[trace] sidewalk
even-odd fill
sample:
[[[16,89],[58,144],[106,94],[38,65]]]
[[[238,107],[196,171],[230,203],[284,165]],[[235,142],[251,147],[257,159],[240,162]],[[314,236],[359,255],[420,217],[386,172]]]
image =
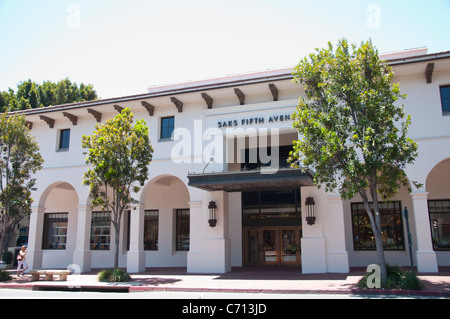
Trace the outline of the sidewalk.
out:
[[[439,273],[418,274],[424,285],[424,289],[420,291],[359,290],[357,286],[357,282],[365,272],[365,269],[353,269],[347,274],[302,274],[299,269],[287,268],[263,268],[243,267],[233,269],[230,273],[222,274],[191,274],[186,272],[186,268],[148,268],[146,272],[137,274],[131,274],[132,281],[125,283],[105,283],[97,281],[97,274],[100,269],[79,275],[75,274],[69,275],[67,281],[43,281],[31,281],[31,275],[27,274],[18,278],[11,269],[14,279],[10,281],[0,283],[0,288],[63,290],[107,291],[112,290],[133,292],[146,291],[191,291],[269,293],[288,293],[352,294],[356,295],[365,294],[425,296],[450,297],[450,267],[441,267]]]

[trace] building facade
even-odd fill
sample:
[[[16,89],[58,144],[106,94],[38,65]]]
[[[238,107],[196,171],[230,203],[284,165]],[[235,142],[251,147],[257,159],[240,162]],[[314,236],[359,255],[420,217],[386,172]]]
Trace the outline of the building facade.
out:
[[[87,167],[81,144],[81,137],[92,133],[96,124],[103,123],[128,106],[137,120],[143,118],[147,122],[154,151],[148,182],[134,197],[140,203],[130,207],[123,216],[119,244],[119,265],[132,273],[144,271],[147,267],[186,267],[190,273],[224,273],[241,266],[298,267],[304,273],[347,273],[350,267],[364,266],[377,262],[374,242],[360,199],[342,200],[338,194],[327,193],[313,185],[313,173],[290,168],[286,162],[293,140],[300,138],[290,117],[304,91],[301,86],[292,82],[292,69],[288,68],[174,85],[150,87],[145,94],[62,105],[23,111],[39,144],[45,161],[43,169],[37,173],[37,187],[29,223],[28,258],[30,268],[64,268],[74,264],[83,272],[96,268],[112,267],[114,255],[114,233],[105,213],[91,206],[88,187],[81,184]],[[402,211],[407,206],[412,237],[413,259],[420,272],[437,272],[439,266],[450,266],[450,52],[428,54],[423,48],[384,56],[393,68],[402,93],[409,94],[404,102],[406,113],[413,115],[409,135],[419,144],[419,156],[414,164],[407,168],[408,179],[422,183],[423,187],[410,193],[403,188],[393,201],[382,204],[383,237],[387,262],[407,266],[410,262],[406,224]]]

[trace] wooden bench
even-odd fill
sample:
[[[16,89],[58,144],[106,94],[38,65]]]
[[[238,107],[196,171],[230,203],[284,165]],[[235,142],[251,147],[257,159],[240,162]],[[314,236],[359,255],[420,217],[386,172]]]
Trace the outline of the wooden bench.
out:
[[[59,277],[59,281],[66,281],[67,279],[67,275],[68,275],[72,272],[69,270],[32,270],[30,272],[32,276],[32,281],[38,281],[40,276],[41,275],[45,275],[45,280],[48,281],[52,281],[54,275],[58,275]]]

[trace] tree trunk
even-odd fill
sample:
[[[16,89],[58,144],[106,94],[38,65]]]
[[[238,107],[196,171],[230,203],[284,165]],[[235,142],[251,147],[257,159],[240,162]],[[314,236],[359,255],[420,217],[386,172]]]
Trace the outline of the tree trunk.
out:
[[[380,268],[380,277],[381,285],[384,286],[387,281],[387,274],[383,243],[382,239],[381,230],[381,220],[378,205],[378,201],[376,195],[372,196],[374,208],[373,213],[370,208],[368,199],[365,193],[360,192],[367,214],[369,218],[373,234],[374,234],[377,254],[378,261],[378,265]]]
[[[114,223],[115,233],[115,241],[114,264],[114,268],[117,269],[118,267],[119,249],[119,235],[120,231],[119,226]]]
[[[4,213],[1,219],[1,229],[0,248],[0,260],[1,262],[1,257],[5,249],[5,243],[8,236],[7,235],[7,225],[9,221],[8,214],[6,210],[7,209],[6,207],[3,213]]]
[[[378,226],[376,232],[373,228],[376,246],[377,255],[378,259],[378,264],[380,268],[380,270],[381,282],[382,286],[386,284],[387,280],[387,272],[385,259],[384,250],[381,233],[381,231],[378,224]]]

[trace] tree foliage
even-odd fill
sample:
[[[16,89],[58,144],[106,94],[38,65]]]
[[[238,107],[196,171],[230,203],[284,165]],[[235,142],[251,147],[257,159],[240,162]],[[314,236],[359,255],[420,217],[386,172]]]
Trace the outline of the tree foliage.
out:
[[[378,204],[379,196],[387,200],[391,198],[404,186],[411,188],[404,170],[407,165],[412,163],[417,155],[417,144],[406,136],[411,121],[410,116],[406,116],[403,106],[398,103],[407,96],[400,93],[399,85],[392,82],[394,74],[386,62],[380,60],[378,53],[371,41],[363,42],[360,47],[348,44],[347,40],[341,39],[335,50],[330,42],[327,49],[318,49],[300,62],[293,71],[294,81],[304,86],[305,96],[300,98],[296,111],[293,115],[295,127],[304,137],[295,142],[291,160],[310,168],[314,171],[316,185],[323,185],[327,191],[337,190],[344,199],[350,199],[359,194],[362,198],[371,223],[380,262],[382,280],[386,280],[386,275]],[[374,211],[369,208],[369,201],[373,201]]]
[[[84,175],[83,183],[89,186],[92,205],[101,208],[109,213],[115,232],[115,268],[118,268],[118,246],[121,218],[124,211],[131,204],[136,202],[131,196],[133,192],[138,192],[145,182],[148,175],[148,166],[152,160],[153,148],[150,142],[148,127],[143,119],[139,120],[133,125],[133,115],[129,108],[125,108],[120,114],[109,120],[103,125],[97,124],[96,129],[91,136],[82,136],[82,147],[88,150],[83,154],[87,155],[86,163],[93,165]]]
[[[0,92],[0,113],[5,112],[9,112],[33,108],[37,108],[76,102],[94,100],[98,98],[97,94],[92,85],[82,83],[78,86],[76,82],[72,82],[67,78],[66,78],[56,83],[49,81],[44,81],[41,85],[29,79],[21,82],[17,85],[17,92],[10,88],[6,91]]]
[[[42,168],[43,159],[39,152],[39,147],[33,136],[31,135],[24,116],[17,115],[9,116],[5,113],[0,115],[0,193],[1,229],[0,256],[7,244],[10,233],[23,217],[28,216],[31,212],[31,191],[36,190],[35,185],[36,179],[30,176]]]

